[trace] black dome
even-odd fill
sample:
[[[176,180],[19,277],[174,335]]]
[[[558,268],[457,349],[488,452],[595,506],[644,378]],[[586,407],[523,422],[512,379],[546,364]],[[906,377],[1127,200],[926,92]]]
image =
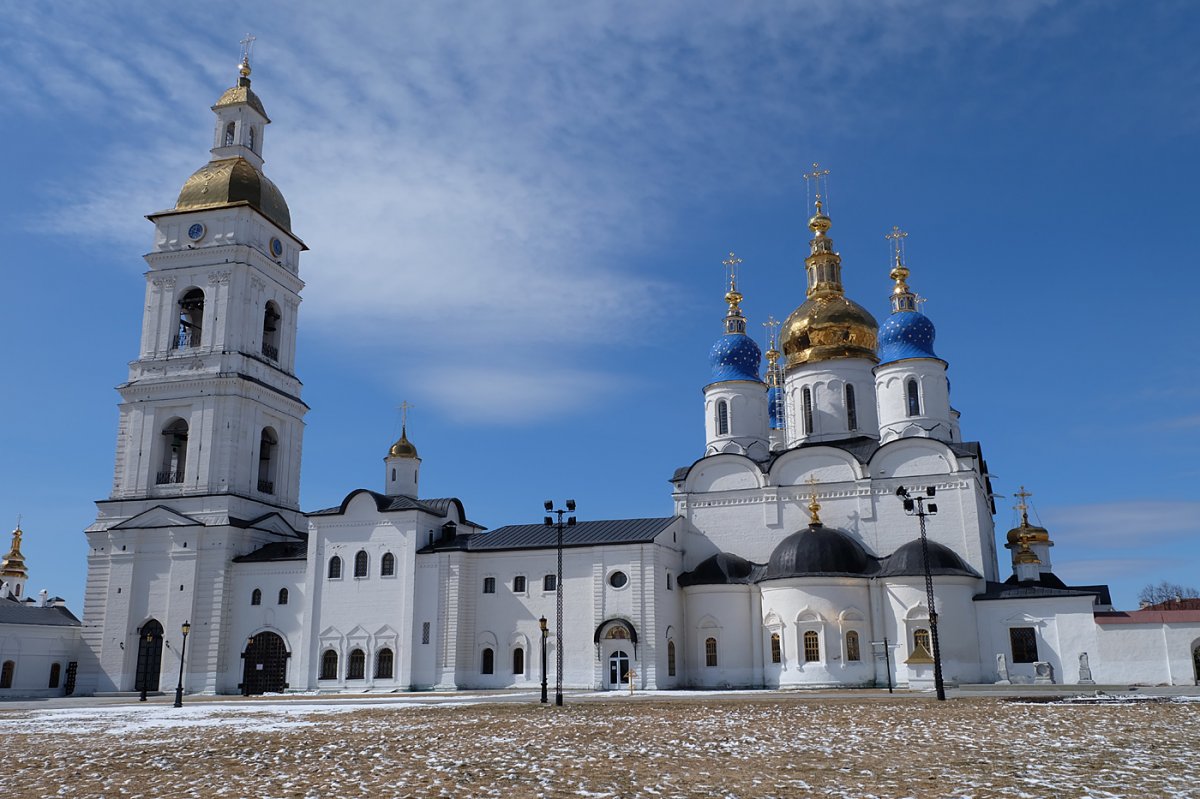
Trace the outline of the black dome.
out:
[[[754,564],[737,555],[721,552],[704,560],[692,570],[679,575],[678,584],[682,587],[693,585],[747,584],[751,582]]]
[[[885,559],[878,576],[884,577],[893,576],[923,576],[924,572],[920,539],[914,539],[900,547]],[[927,541],[931,575],[954,575],[976,577],[981,576],[962,560],[960,556],[947,546],[933,541]]]
[[[769,560],[764,578],[768,580],[795,577],[824,575],[843,576],[868,576],[876,566],[875,561],[854,538],[844,532],[815,524],[788,536],[775,548]]]

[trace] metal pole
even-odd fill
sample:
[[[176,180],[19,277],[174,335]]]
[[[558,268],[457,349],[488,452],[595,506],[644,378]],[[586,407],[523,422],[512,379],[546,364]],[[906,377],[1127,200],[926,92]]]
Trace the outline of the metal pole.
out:
[[[883,640],[884,642],[885,666],[886,666],[887,684],[889,694],[893,694],[893,686],[891,666],[889,642],[887,637],[885,636]]]
[[[185,624],[183,628],[180,660],[179,677],[176,690],[174,707],[178,708],[182,707],[183,681],[184,666],[186,653],[186,642],[189,630],[189,625]]]
[[[920,527],[922,556],[929,615],[931,640],[933,652],[936,696],[939,701],[944,701],[946,697],[942,673],[936,611],[929,557],[925,518],[926,514],[923,497],[915,497]]]
[[[542,674],[541,687],[541,695],[540,699],[541,703],[548,703],[547,661],[547,629],[544,616],[541,620],[541,670]]]
[[[562,682],[563,660],[562,634],[563,624],[563,535],[564,529],[563,516],[565,511],[557,510],[557,551],[556,608],[557,613],[556,630],[556,690],[555,703],[558,707],[563,705]]]

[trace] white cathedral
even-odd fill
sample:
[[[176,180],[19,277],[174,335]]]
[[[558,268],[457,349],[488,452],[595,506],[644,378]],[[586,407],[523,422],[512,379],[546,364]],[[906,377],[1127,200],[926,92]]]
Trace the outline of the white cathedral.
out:
[[[186,181],[173,208],[155,213],[140,350],[122,386],[112,491],[88,530],[88,575],[77,657],[79,693],[170,690],[181,672],[188,693],[348,692],[537,687],[543,682],[542,647],[550,684],[556,683],[561,632],[561,684],[570,689],[729,687],[932,686],[933,649],[920,526],[896,492],[902,487],[939,511],[928,519],[928,553],[943,671],[947,683],[1193,684],[1200,673],[1200,617],[1114,611],[1105,586],[1067,586],[1052,573],[1049,533],[1027,519],[1007,534],[1003,568],[997,553],[992,492],[980,445],[961,438],[958,412],[950,404],[947,364],[934,351],[934,325],[918,308],[898,241],[890,313],[883,325],[842,291],[841,264],[819,196],[812,219],[806,295],[765,354],[747,334],[733,257],[723,333],[711,351],[712,379],[704,389],[704,454],[672,475],[671,516],[584,522],[565,528],[560,575],[555,527],[519,525],[490,530],[471,520],[459,499],[421,496],[418,452],[405,431],[386,453],[380,489],[354,489],[337,507],[307,512],[298,507],[305,410],[294,368],[304,242],[294,233],[284,196],[262,172],[267,115],[243,59],[240,78],[212,107],[216,117],[210,160]]]

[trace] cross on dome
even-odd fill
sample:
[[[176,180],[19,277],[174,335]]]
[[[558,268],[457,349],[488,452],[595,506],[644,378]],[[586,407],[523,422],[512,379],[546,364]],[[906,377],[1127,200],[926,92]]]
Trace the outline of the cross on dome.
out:
[[[828,186],[827,177],[830,173],[829,169],[820,169],[818,162],[813,162],[812,167],[812,172],[806,173],[803,176],[810,188],[815,190],[813,193],[816,212],[819,216],[823,211],[822,198],[824,196],[827,202],[828,196]],[[825,179],[825,193],[822,195],[822,179]]]

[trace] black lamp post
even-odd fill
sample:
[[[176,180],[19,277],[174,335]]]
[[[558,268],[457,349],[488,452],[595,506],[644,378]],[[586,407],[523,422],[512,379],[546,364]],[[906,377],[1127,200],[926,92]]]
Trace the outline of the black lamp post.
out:
[[[544,501],[544,508],[549,513],[557,515],[557,522],[553,516],[544,516],[544,526],[557,528],[557,565],[556,588],[556,609],[557,613],[556,630],[556,692],[555,705],[563,706],[562,683],[563,659],[562,630],[563,626],[563,535],[565,527],[575,526],[577,517],[569,516],[564,523],[564,514],[575,511],[576,505],[574,499],[568,499],[565,504],[565,509],[555,509],[551,500]]]
[[[180,662],[179,677],[176,689],[174,707],[178,708],[182,706],[184,663],[186,655],[186,643],[187,637],[190,631],[190,621],[185,621],[181,628],[182,636],[182,640],[180,656]]]
[[[925,488],[925,496],[912,496],[904,486],[897,487],[896,495],[902,500],[905,511],[911,516],[917,516],[919,520],[922,557],[929,615],[936,695],[939,702],[946,699],[942,673],[936,611],[926,531],[926,516],[937,514],[937,504],[930,502],[926,506],[926,498],[933,498],[936,492],[933,486]]]
[[[541,703],[548,703],[548,684],[546,667],[547,665],[547,644],[548,626],[546,617],[544,615],[539,618],[539,625],[541,633],[541,695],[540,699]]]
[[[148,671],[150,658],[149,654],[150,646],[153,640],[153,633],[147,632],[145,638],[145,645],[139,653],[141,664],[141,688],[139,701],[143,702],[147,701],[147,685],[149,677]]]
[[[255,640],[253,635],[247,637],[246,650],[244,654],[244,665],[243,690],[242,694],[245,698],[250,696],[250,677],[252,673],[251,651]]]

